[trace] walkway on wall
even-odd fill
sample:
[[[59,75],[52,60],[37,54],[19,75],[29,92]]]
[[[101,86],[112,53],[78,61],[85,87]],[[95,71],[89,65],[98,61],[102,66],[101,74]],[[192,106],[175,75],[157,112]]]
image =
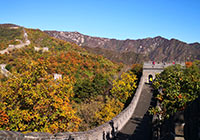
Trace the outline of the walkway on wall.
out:
[[[138,103],[135,111],[132,116],[127,123],[117,135],[115,139],[114,137],[114,140],[149,140],[151,137],[151,118],[148,114],[148,109],[150,105],[152,96],[152,93],[150,85],[144,84],[142,91],[141,96]]]

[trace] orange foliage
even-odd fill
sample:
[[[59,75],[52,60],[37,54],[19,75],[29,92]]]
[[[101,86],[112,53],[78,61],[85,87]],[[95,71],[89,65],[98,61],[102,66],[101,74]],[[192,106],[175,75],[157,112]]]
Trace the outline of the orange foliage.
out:
[[[192,62],[185,62],[186,67],[188,68],[192,66]]]
[[[15,77],[10,77],[6,82],[1,83],[0,98],[1,96],[0,105],[0,113],[0,128],[9,130],[18,131],[25,131],[23,132],[32,131],[37,131],[53,133],[61,132],[66,131],[78,131],[79,126],[81,119],[76,116],[76,111],[72,107],[71,103],[69,99],[74,96],[73,89],[73,82],[71,82],[71,79],[65,76],[62,80],[56,81],[53,80],[53,76],[47,74],[46,70],[47,64],[42,60],[37,62],[33,61],[30,65],[25,65],[26,71],[19,74],[15,73]]]
[[[0,62],[8,64],[13,68],[10,71],[14,76],[0,83],[1,90],[0,91],[0,111],[0,129],[28,132],[29,131],[38,131],[54,133],[65,131],[78,131],[81,126],[80,125],[81,119],[77,115],[74,106],[74,93],[73,91],[78,81],[94,81],[98,84],[93,84],[91,88],[100,89],[96,92],[98,90],[91,91],[96,95],[103,94],[109,85],[107,81],[113,80],[113,75],[115,75],[119,66],[100,56],[90,54],[76,44],[56,39],[51,37],[39,30],[26,29],[31,44],[23,49],[15,50],[11,53],[7,55],[0,55]],[[34,46],[43,47],[49,47],[49,52],[37,52],[33,50]],[[52,73],[57,73],[62,74],[64,80],[58,81],[54,81]],[[110,99],[108,103],[102,103],[107,105],[103,105],[104,109],[111,107],[116,102]],[[95,78],[100,73],[104,79],[100,78]],[[110,113],[106,118],[112,118],[112,113]],[[102,110],[102,118],[106,111]],[[89,95],[88,100],[92,99]],[[88,93],[87,90],[82,92]],[[112,109],[118,109],[117,107]],[[94,124],[98,124],[95,121]]]
[[[2,126],[8,123],[9,119],[6,113],[4,112],[6,111],[1,111],[0,109],[0,126]]]

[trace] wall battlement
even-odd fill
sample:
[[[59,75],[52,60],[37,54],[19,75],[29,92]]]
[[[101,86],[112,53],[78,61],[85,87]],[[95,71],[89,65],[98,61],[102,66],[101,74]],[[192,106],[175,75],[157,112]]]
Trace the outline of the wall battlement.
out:
[[[185,62],[170,62],[172,63],[168,62],[145,62],[143,66],[144,71],[146,69],[153,69],[151,70],[156,69],[163,69],[169,66],[173,65],[178,64],[182,66],[185,66]]]

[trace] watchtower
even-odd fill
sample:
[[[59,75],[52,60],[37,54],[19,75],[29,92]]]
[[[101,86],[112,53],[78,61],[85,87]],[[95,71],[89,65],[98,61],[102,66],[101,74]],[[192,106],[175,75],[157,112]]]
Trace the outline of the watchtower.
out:
[[[144,82],[149,83],[150,83],[150,78],[154,79],[153,80],[155,79],[155,75],[162,72],[164,69],[165,68],[172,65],[179,64],[183,66],[185,66],[185,63],[183,62],[176,63],[174,62],[170,63],[166,63],[150,62],[145,62],[143,66],[143,77],[145,78],[144,81]]]

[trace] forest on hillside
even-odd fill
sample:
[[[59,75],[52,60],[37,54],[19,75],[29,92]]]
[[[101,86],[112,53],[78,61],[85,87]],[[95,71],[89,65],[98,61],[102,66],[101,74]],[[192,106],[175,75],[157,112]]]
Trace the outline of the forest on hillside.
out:
[[[16,49],[8,54],[0,54],[0,64],[6,64],[6,69],[11,73],[9,77],[5,77],[4,75],[0,75],[0,130],[7,130],[18,131],[26,133],[31,131],[38,132],[45,132],[54,133],[68,131],[82,131],[90,129],[102,124],[110,120],[118,114],[124,109],[125,105],[132,97],[137,86],[138,80],[142,69],[141,65],[133,65],[131,70],[119,76],[119,74],[124,66],[123,64],[114,63],[99,55],[95,55],[88,52],[84,49],[75,44],[56,39],[39,30],[31,29],[25,29],[31,44],[21,49]],[[3,34],[0,43],[5,41],[7,45],[17,38],[21,39],[23,41],[20,34],[12,37],[8,37],[7,34]],[[15,29],[5,26],[3,30],[11,33],[13,29],[16,32],[21,32],[21,28]],[[44,52],[34,50],[35,46],[41,48],[48,47],[48,51]],[[61,74],[63,78],[55,80],[54,78],[54,74]]]
[[[0,50],[2,50],[8,47],[9,44],[13,44],[15,45],[20,43],[19,40],[23,40],[23,29],[20,27],[15,28],[17,29],[12,29],[12,28],[8,26],[9,27],[6,27],[2,25],[0,25]]]

